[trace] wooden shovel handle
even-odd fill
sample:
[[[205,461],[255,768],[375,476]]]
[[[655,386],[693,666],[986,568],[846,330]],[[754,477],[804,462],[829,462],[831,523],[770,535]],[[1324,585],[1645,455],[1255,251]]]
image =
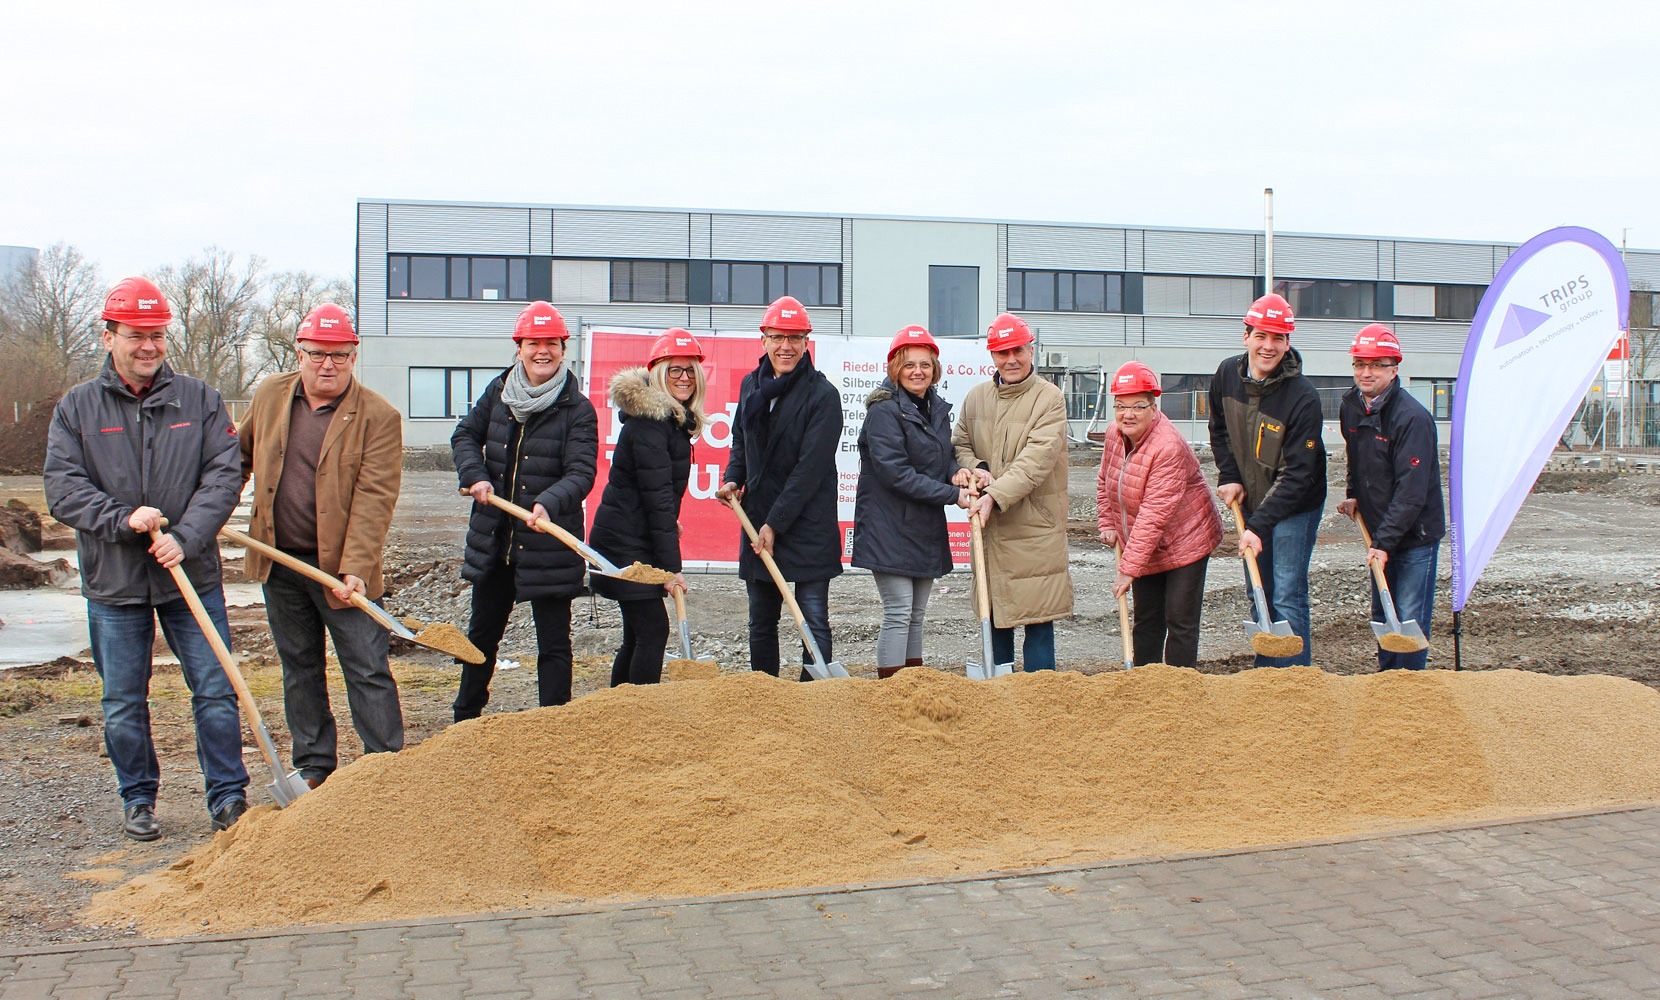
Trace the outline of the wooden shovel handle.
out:
[[[672,595],[676,612],[677,622],[685,622],[687,618],[686,608],[684,598],[684,589],[677,585],[669,587]]]
[[[1244,555],[1248,572],[1254,588],[1262,589],[1262,582],[1255,554],[1249,550],[1245,550]],[[1239,536],[1245,534],[1246,529],[1241,508],[1237,501],[1228,504],[1233,516]]]
[[[181,563],[168,568],[169,572],[219,661],[248,717],[252,730],[257,736],[265,730],[257,705],[220,634],[184,570]],[[161,529],[150,529],[149,536],[153,542],[161,540]]]
[[[972,564],[977,612],[982,619],[989,619],[991,615],[989,595],[988,570],[983,539],[983,528],[978,513],[970,515]]]
[[[582,551],[582,542],[560,526],[545,517],[535,517],[534,522],[535,529],[555,537],[583,557],[584,561],[589,561],[587,554]],[[492,492],[487,497],[488,503],[526,522],[531,521],[534,512],[507,500]]]
[[[276,547],[260,541],[236,529],[225,527],[220,530],[221,535],[282,565],[332,590],[346,589],[347,585],[344,581]],[[352,591],[348,602],[379,620],[386,612],[371,603],[363,593]]]
[[[1126,663],[1132,663],[1134,659],[1131,632],[1131,622],[1126,593],[1117,595],[1124,658]],[[1123,548],[1121,544],[1115,547],[1116,558],[1121,564]]]
[[[1373,559],[1368,556],[1368,564],[1381,591],[1388,593],[1388,587],[1384,575],[1383,568]],[[1360,511],[1356,509],[1354,517],[1368,552],[1373,548],[1371,537]]]

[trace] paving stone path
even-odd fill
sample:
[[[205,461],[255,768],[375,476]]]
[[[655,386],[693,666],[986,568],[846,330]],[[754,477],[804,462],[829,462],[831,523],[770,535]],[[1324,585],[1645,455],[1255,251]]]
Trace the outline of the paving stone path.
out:
[[[946,882],[679,901],[668,903],[180,941],[101,943],[0,956],[0,998],[210,998],[838,997],[1312,997],[1519,998],[1660,996],[1660,807],[1298,847]]]

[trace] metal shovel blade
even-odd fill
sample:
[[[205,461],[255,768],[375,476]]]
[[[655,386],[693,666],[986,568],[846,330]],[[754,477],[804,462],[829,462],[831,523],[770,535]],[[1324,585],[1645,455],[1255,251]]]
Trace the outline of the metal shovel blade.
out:
[[[681,658],[688,660],[694,659],[692,648],[690,627],[688,622],[683,618],[678,622]]]
[[[310,787],[297,769],[285,775],[280,774],[268,787],[268,791],[279,806],[285,808],[290,805],[302,795],[309,791]]]
[[[1370,623],[1375,636],[1384,649],[1393,652],[1415,652],[1428,649],[1429,645],[1427,638],[1416,621],[1381,622],[1374,621]]]
[[[1013,673],[1013,663],[995,663],[991,643],[991,624],[989,618],[981,618],[982,649],[982,663],[970,660],[965,663],[965,674],[969,679],[986,680]]]

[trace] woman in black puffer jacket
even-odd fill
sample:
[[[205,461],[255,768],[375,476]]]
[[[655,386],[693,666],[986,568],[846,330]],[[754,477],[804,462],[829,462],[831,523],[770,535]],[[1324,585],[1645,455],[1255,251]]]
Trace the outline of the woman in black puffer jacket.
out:
[[[860,473],[857,487],[851,565],[871,570],[884,610],[876,651],[877,675],[886,679],[905,666],[922,666],[923,623],[926,605],[935,580],[953,570],[944,506],[954,503],[967,507],[970,493],[950,483],[957,466],[951,441],[953,409],[935,388],[941,377],[937,344],[924,327],[908,325],[895,336],[888,351],[887,378],[866,399],[867,414],[859,437]]]
[[[702,348],[686,330],[676,328],[667,331],[652,345],[647,368],[629,368],[611,377],[610,394],[622,424],[589,543],[619,566],[640,562],[675,573],[675,579],[663,585],[636,583],[600,576],[593,577],[594,593],[618,601],[623,621],[623,639],[613,664],[611,685],[656,683],[660,680],[669,628],[664,596],[673,587],[685,588],[679,544],[679,511],[691,471],[692,441],[705,422],[702,406],[706,390]]]
[[[515,602],[531,602],[538,645],[538,701],[543,707],[568,703],[572,687],[571,600],[584,592],[585,561],[557,539],[515,519],[486,501],[492,492],[554,522],[580,538],[583,530],[582,504],[594,482],[597,456],[597,416],[565,362],[566,325],[552,305],[538,300],[523,310],[514,329],[517,357],[514,366],[492,381],[452,434],[451,447],[461,488],[476,500],[469,524],[462,577],[474,585],[468,638],[486,657],[482,665],[463,664],[453,716],[457,722],[478,717],[487,703],[499,645]]]

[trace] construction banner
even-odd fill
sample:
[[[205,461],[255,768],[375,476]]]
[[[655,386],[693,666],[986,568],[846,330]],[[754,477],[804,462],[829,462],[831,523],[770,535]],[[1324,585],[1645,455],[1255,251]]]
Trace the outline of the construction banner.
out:
[[[1629,280],[1620,254],[1606,238],[1585,228],[1561,227],[1535,237],[1517,249],[1503,265],[1481,300],[1464,350],[1451,417],[1449,487],[1452,558],[1452,609],[1462,611],[1470,592],[1616,343],[1628,328]]]
[[[710,422],[693,441],[691,475],[681,510],[681,551],[686,570],[735,569],[742,531],[731,511],[714,498],[727,464],[740,385],[744,376],[756,368],[763,353],[758,332],[693,331],[706,353],[703,365],[708,387],[704,408]],[[850,555],[856,492],[859,471],[858,436],[864,418],[866,397],[885,378],[887,338],[814,338],[808,346],[816,367],[837,389],[842,401],[843,433],[837,444],[838,516],[842,531],[844,564]],[[608,479],[611,457],[621,426],[609,397],[609,378],[619,370],[644,364],[658,329],[586,328],[584,390],[598,412],[600,448],[595,486],[587,501],[589,527]],[[992,377],[994,368],[982,342],[974,340],[940,340],[943,377],[937,388],[958,413],[969,388]],[[968,566],[968,529],[964,512],[954,506],[946,508],[954,563]]]

